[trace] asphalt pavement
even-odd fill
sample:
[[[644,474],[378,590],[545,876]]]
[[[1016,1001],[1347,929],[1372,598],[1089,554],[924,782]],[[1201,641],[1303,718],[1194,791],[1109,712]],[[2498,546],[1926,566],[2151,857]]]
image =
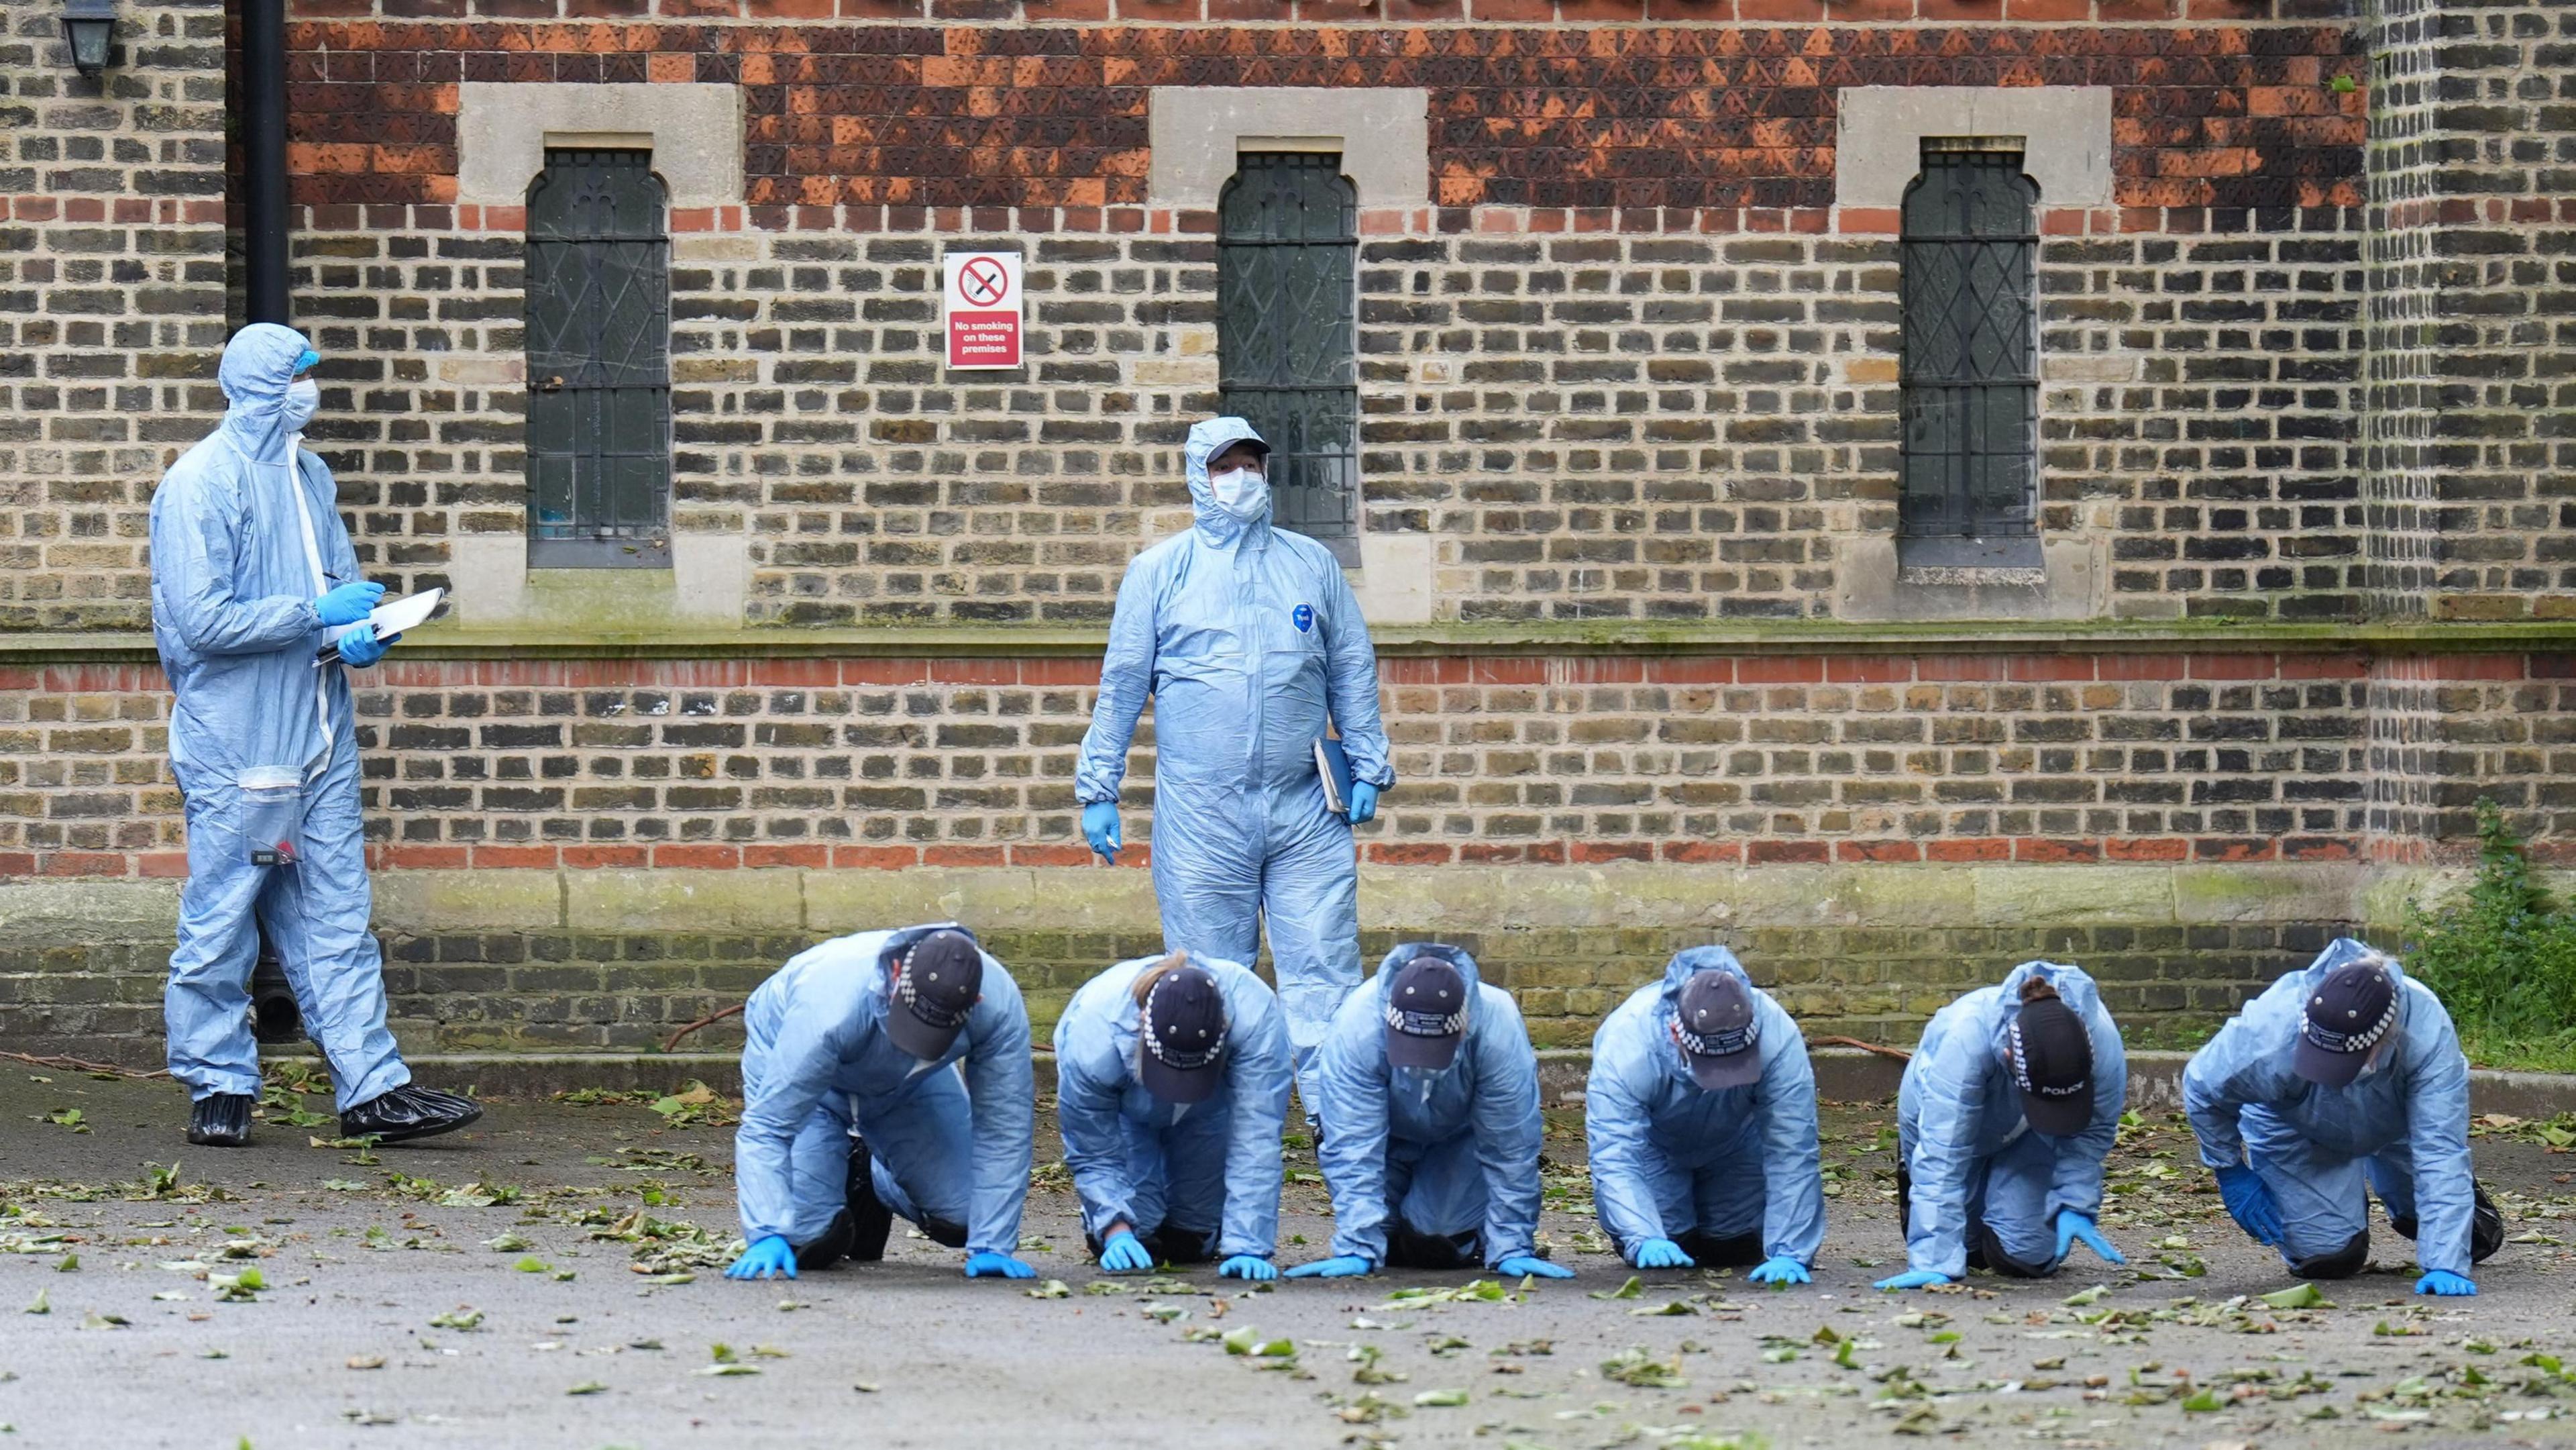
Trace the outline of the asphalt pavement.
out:
[[[1774,1293],[1725,1272],[1629,1273],[1595,1236],[1577,1119],[1551,1123],[1543,1238],[1578,1279],[1525,1285],[1461,1272],[1246,1288],[1200,1270],[1107,1281],[1088,1264],[1061,1167],[1040,1162],[1025,1231],[1039,1284],[962,1280],[958,1254],[898,1231],[886,1263],[752,1285],[722,1279],[734,1232],[727,1103],[497,1101],[475,1130],[411,1148],[329,1146],[328,1100],[280,1091],[247,1150],[190,1149],[176,1087],[0,1063],[0,1444],[278,1450],[283,1447],[1250,1446],[1476,1446],[1507,1450],[1952,1442],[2070,1447],[2543,1444],[2576,1442],[2576,1337],[2568,1239],[2576,1238],[2575,1133],[2528,1123],[2489,1123],[2477,1141],[2480,1174],[2507,1204],[2514,1242],[2481,1270],[2475,1300],[2416,1299],[2407,1244],[2375,1224],[2375,1271],[2306,1296],[2226,1220],[2178,1120],[2154,1112],[2123,1137],[2103,1226],[2131,1258],[2126,1270],[2079,1258],[2055,1279],[1889,1296],[1868,1287],[1900,1266],[1887,1104],[1838,1105],[1826,1117],[1831,1232],[1813,1285]],[[1323,1256],[1331,1220],[1311,1153],[1292,1146],[1281,1260]],[[1041,1160],[1056,1155],[1043,1102]]]

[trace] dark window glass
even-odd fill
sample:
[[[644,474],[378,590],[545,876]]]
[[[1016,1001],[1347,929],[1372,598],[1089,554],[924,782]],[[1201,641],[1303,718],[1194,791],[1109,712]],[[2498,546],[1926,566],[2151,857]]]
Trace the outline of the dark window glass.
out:
[[[1274,498],[1274,521],[1325,543],[1347,564],[1356,564],[1359,492],[1355,322],[1356,196],[1336,153],[1246,153],[1221,194],[1218,256],[1220,408],[1246,418],[1274,446],[1269,472]]]
[[[668,247],[664,185],[651,171],[649,152],[627,150],[553,149],[528,193],[526,282],[531,565],[537,567],[667,566],[670,447]]]
[[[1903,199],[1901,257],[1903,450],[1901,467],[1900,536],[1907,540],[2004,541],[2035,538],[2037,465],[2036,184],[2023,173],[2023,152],[1967,142],[1925,142],[1922,169]],[[1958,548],[1952,564],[1986,563],[1975,548]]]

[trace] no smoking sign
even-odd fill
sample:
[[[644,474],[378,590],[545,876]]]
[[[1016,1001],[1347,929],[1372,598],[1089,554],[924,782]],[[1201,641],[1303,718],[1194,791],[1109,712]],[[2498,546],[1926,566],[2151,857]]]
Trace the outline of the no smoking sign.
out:
[[[943,256],[943,314],[947,348],[946,367],[955,370],[1011,369],[1022,365],[1022,256],[1015,252],[952,252]]]

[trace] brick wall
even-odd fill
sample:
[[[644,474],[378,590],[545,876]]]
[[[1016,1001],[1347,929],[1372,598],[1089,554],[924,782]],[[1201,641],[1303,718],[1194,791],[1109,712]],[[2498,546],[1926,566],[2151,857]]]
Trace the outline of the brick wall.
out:
[[[1145,97],[1153,85],[1428,85],[1433,209],[1370,214],[1362,267],[1365,528],[1433,539],[1444,619],[1828,617],[1856,584],[1851,546],[1892,530],[1896,424],[1893,217],[1832,208],[1835,95],[1861,84],[2111,84],[2117,208],[2047,216],[2046,528],[2101,552],[2109,614],[2317,617],[2359,612],[2360,99],[2326,87],[2362,66],[2351,28],[2289,19],[2095,27],[1683,24],[1657,29],[951,26],[335,20],[309,5],[293,30],[298,314],[330,356],[316,440],[338,469],[369,564],[401,588],[445,582],[451,537],[524,530],[518,219],[509,208],[453,207],[458,81],[715,80],[745,87],[747,207],[674,215],[675,528],[752,539],[751,624],[1096,621],[1127,555],[1172,519],[1179,429],[1214,399],[1212,216],[1143,208]],[[1023,374],[965,381],[936,367],[936,253],[969,241],[1029,251],[1033,363]],[[27,621],[133,628],[142,622],[141,559],[131,543],[80,559],[96,602]],[[131,541],[163,450],[120,461],[94,526]],[[175,436],[202,427],[202,395],[157,400]]]
[[[2471,797],[2490,795],[2550,853],[2575,840],[2576,654],[2407,656],[2267,651],[2242,653],[1397,657],[1382,662],[1384,708],[1401,784],[1360,840],[1374,864],[2330,861],[2367,855],[2374,836],[2460,837]],[[951,660],[416,661],[384,665],[357,693],[370,836],[383,869],[1082,866],[1071,778],[1098,668],[1092,659]],[[64,666],[0,678],[0,875],[147,877],[185,874],[158,672],[147,666]],[[2372,774],[2392,768],[2440,778],[2443,814],[2372,817]],[[1130,777],[1131,840],[1150,840],[1150,731]],[[2407,736],[2403,722],[2427,714],[2447,722],[2433,737]],[[2419,744],[2439,750],[2438,761],[2371,757]]]
[[[139,0],[119,8],[119,64],[94,81],[69,66],[55,5],[0,3],[0,631],[139,624],[149,609],[144,540],[150,490],[176,449],[199,438],[218,402],[210,385],[213,355],[225,336],[223,256],[224,10],[212,0]]]
[[[2379,95],[2371,146],[2370,482],[2383,558],[2382,611],[2460,619],[2576,616],[2576,450],[2565,419],[2576,398],[2576,341],[2566,325],[2566,289],[2576,269],[2576,121],[2563,103],[2567,12],[2564,5],[2394,0],[2379,13],[2373,80]]]

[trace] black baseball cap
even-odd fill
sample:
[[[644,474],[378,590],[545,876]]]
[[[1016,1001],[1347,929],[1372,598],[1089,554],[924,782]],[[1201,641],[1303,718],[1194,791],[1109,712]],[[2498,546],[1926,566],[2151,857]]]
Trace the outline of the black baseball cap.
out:
[[[2372,1051],[2396,1023],[2397,995],[2395,978],[2378,962],[2356,962],[2333,969],[2309,997],[2292,1066],[2300,1077],[2326,1087],[2343,1087],[2355,1080]]]
[[[2008,1029],[2013,1070],[2025,1118],[2033,1131],[2050,1136],[2068,1136],[2084,1131],[2091,1123],[2095,1099],[2092,1078],[2092,1045],[2084,1022],[2062,1000],[2044,996],[2023,1004]]]
[[[1223,1083],[1222,1063],[1228,1026],[1225,1003],[1214,976],[1196,963],[1184,963],[1164,972],[1149,990],[1140,1010],[1142,1046],[1138,1067],[1141,1084],[1157,1101],[1192,1105],[1210,1098]]]
[[[1757,1048],[1759,1027],[1751,986],[1736,973],[1713,969],[1697,971],[1680,988],[1675,1011],[1675,1030],[1697,1085],[1709,1091],[1748,1085],[1760,1077],[1763,1065]]]
[[[1390,1066],[1437,1071],[1448,1068],[1456,1058],[1468,1021],[1468,986],[1466,976],[1444,948],[1423,945],[1397,967],[1387,989],[1384,1017],[1387,1059]]]
[[[888,1037],[904,1053],[925,1061],[936,1061],[949,1050],[981,993],[983,956],[973,939],[960,930],[937,930],[917,940],[901,958],[884,1027]]]

